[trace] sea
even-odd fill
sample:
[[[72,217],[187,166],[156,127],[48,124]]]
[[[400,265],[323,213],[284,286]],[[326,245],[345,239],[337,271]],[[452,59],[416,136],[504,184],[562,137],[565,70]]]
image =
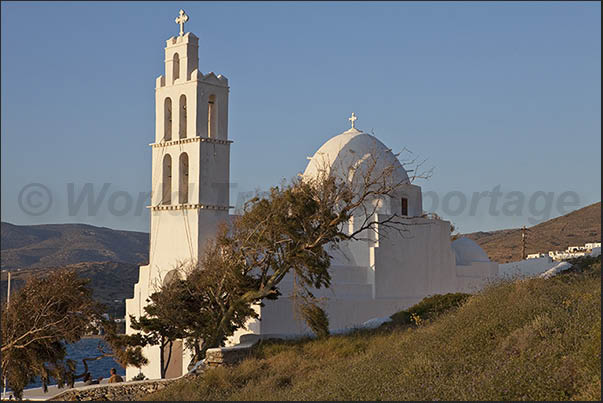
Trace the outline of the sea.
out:
[[[82,359],[88,357],[94,357],[99,354],[98,349],[99,342],[105,351],[111,351],[109,347],[101,337],[86,337],[75,343],[66,345],[67,354],[67,358],[73,360],[77,363],[76,368],[76,373],[81,374],[84,370]],[[105,357],[95,361],[88,361],[88,366],[92,379],[96,380],[100,377],[109,378],[111,368],[115,368],[118,374],[125,378],[125,369],[118,364],[112,357]],[[35,379],[37,380],[26,387],[29,388],[41,387],[42,383],[40,379]],[[51,379],[51,383],[55,383]],[[81,379],[76,380],[81,382]]]

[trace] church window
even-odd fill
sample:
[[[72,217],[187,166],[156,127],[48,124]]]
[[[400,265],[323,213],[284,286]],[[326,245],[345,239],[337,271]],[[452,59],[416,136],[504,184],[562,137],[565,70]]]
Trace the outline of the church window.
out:
[[[186,96],[181,94],[179,102],[179,138],[182,139],[187,137],[187,113]]]
[[[189,176],[189,161],[187,153],[181,153],[179,159],[179,203],[182,204],[188,203],[188,198]]]
[[[217,118],[216,95],[210,95],[208,102],[208,137],[217,137],[217,123],[216,125]]]
[[[401,215],[403,216],[407,216],[408,214],[408,199],[406,198],[401,198]]]
[[[179,78],[180,68],[180,64],[179,57],[178,53],[175,53],[173,57],[173,79],[174,81],[178,79]]]
[[[162,166],[163,170],[162,181],[162,200],[161,204],[167,205],[171,203],[172,175],[171,170],[171,156],[168,154],[166,154],[163,159],[163,162]]]
[[[164,133],[163,140],[170,141],[172,137],[172,103],[171,98],[167,97],[164,102]]]

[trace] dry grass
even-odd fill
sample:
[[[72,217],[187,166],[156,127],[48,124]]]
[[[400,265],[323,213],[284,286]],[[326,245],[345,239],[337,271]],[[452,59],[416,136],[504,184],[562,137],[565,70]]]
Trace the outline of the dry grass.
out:
[[[254,357],[234,367],[213,369],[194,380],[181,381],[148,398],[156,400],[445,400],[601,400],[601,265],[598,259],[594,264],[585,264],[586,269],[544,280],[532,279],[498,284],[470,298],[460,307],[431,320],[422,321],[420,326],[405,326],[315,340],[305,340],[294,342],[265,342],[258,347]]]

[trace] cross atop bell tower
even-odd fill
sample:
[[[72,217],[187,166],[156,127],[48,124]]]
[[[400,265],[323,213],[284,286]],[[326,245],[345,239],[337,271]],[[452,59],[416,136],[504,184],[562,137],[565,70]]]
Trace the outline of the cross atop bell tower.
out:
[[[179,36],[183,36],[184,34],[184,23],[186,23],[187,22],[189,18],[184,11],[185,10],[180,9],[179,14],[179,18],[178,16],[175,20],[176,23],[180,25],[180,29]]]
[[[179,15],[174,21],[179,25],[179,35],[171,37],[166,41],[165,56],[165,73],[163,81],[157,83],[159,87],[174,85],[178,79],[183,82],[190,81],[192,72],[198,69],[199,62],[198,51],[198,38],[190,32],[184,33],[184,24],[189,20],[189,16],[180,8]]]

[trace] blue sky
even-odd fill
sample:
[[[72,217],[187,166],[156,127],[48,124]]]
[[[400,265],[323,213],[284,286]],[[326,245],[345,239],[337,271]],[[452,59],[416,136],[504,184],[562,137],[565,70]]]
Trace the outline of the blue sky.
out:
[[[431,179],[417,183],[428,193],[425,209],[434,207],[434,194],[438,199],[437,211],[464,232],[528,225],[601,200],[601,12],[599,3],[498,3],[286,2],[58,3],[2,2],[1,42],[1,174],[2,220],[20,224],[79,222],[116,228],[148,231],[149,217],[145,208],[127,208],[127,201],[109,197],[127,191],[135,205],[139,193],[150,191],[151,143],[154,137],[154,79],[162,73],[165,40],[179,32],[174,20],[180,7],[191,17],[185,28],[200,37],[200,71],[225,74],[230,82],[229,136],[234,142],[231,149],[231,204],[235,206],[242,193],[265,189],[304,170],[307,160],[327,139],[349,128],[348,116],[355,111],[359,128],[373,133],[393,150],[410,149],[435,168]],[[23,210],[22,188],[31,183],[43,184],[53,196],[49,209],[30,215]],[[515,191],[523,194],[524,206],[506,214],[491,208],[492,199],[482,199],[471,212],[471,195],[494,190],[502,192],[501,201]],[[97,208],[75,208],[73,203],[86,183],[92,184],[98,198],[104,183],[110,184]],[[26,200],[37,207],[44,196],[37,193]]]

